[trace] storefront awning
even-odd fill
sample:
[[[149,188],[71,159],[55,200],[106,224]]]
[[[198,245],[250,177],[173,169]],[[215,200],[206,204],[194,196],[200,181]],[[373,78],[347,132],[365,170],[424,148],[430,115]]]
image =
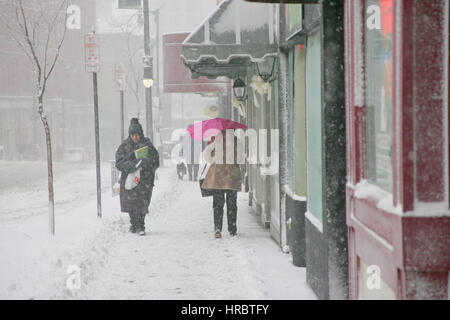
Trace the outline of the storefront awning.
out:
[[[184,63],[191,71],[191,77],[196,78],[203,76],[213,78],[224,76],[235,79],[238,74],[242,76],[246,75],[246,67],[254,62],[262,62],[267,56],[277,56],[277,46],[274,28],[275,10],[274,5],[266,4],[249,3],[242,0],[224,0],[212,14],[194,31],[189,35],[183,43],[181,57]]]

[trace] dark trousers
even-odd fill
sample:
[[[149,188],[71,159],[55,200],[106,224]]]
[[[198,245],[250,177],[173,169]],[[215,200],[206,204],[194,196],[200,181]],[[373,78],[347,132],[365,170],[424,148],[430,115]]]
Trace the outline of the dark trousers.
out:
[[[143,213],[129,212],[130,221],[131,225],[131,229],[136,232],[136,231],[140,230],[145,231],[145,215],[147,214]]]
[[[189,177],[189,181],[197,181],[197,179],[199,168],[199,164],[187,164]]]
[[[237,190],[214,190],[213,200],[214,222],[215,230],[223,231],[222,230],[224,207],[225,201],[227,206],[227,214],[228,230],[231,234],[235,234],[237,230],[237,223],[236,225],[237,217]]]
[[[181,163],[177,164],[176,169],[177,167],[177,174],[179,179],[182,180],[184,175],[185,173],[186,175],[186,167],[184,163],[183,162],[179,162]]]

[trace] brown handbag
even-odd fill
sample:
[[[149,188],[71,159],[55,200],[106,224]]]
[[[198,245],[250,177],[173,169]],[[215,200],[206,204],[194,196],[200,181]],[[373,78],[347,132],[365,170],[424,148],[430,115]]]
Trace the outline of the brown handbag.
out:
[[[202,188],[202,183],[203,185],[204,177],[203,179],[199,179],[199,184],[201,192],[202,197],[214,196],[213,195],[213,193],[211,189],[206,189]],[[204,171],[205,171],[207,166],[205,166],[200,176],[203,176]]]

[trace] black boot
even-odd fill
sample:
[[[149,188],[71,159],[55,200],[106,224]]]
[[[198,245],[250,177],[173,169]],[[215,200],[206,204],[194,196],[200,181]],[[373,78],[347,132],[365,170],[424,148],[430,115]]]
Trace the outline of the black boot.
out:
[[[214,223],[215,231],[219,231],[220,232],[222,231],[223,217],[223,209],[214,209]]]
[[[137,233],[141,236],[145,235],[145,213],[140,213],[142,214],[138,214],[137,220],[138,224],[136,229],[136,233]]]
[[[222,192],[215,192],[213,195],[213,206],[214,222],[214,226],[216,234],[216,238],[221,237],[220,232],[222,231],[223,217],[224,210],[223,210],[225,198],[224,200],[224,193]]]
[[[137,231],[138,222],[137,221],[136,213],[132,212],[129,212],[130,221],[130,225],[129,232],[134,233],[138,232]]]
[[[230,234],[232,236],[236,235],[237,229],[237,192],[235,191],[228,191],[226,192],[227,214],[228,230]]]

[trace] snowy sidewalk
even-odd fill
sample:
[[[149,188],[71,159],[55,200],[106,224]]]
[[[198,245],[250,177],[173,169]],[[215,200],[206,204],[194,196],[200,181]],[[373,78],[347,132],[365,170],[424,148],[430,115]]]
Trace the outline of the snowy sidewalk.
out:
[[[110,252],[111,256],[100,275],[79,293],[81,297],[91,299],[310,299],[315,297],[311,290],[306,286],[304,269],[296,268],[290,263],[288,255],[282,254],[275,243],[270,238],[269,232],[257,225],[255,218],[248,213],[248,205],[243,199],[246,195],[240,194],[238,214],[238,237],[231,237],[226,230],[226,219],[224,219],[223,239],[213,239],[212,198],[201,198],[197,182],[175,181],[169,192],[157,198],[146,221],[148,235],[142,237],[128,233],[124,234],[115,248]],[[124,228],[128,228],[128,219],[123,219],[127,222]]]
[[[290,255],[281,253],[279,247],[270,237],[269,231],[258,225],[254,216],[249,213],[246,193],[238,193],[238,236],[232,237],[228,235],[225,214],[222,239],[214,239],[213,232],[212,198],[201,198],[197,182],[177,181],[174,167],[159,169],[149,214],[146,218],[147,235],[143,237],[128,232],[128,215],[119,212],[119,199],[105,192],[102,197],[104,217],[100,219],[95,218],[96,206],[95,198],[65,214],[57,223],[57,236],[41,235],[46,222],[43,217],[29,218],[27,223],[12,222],[0,226],[2,244],[0,261],[3,275],[0,279],[0,298],[8,299],[217,299],[318,299],[306,283],[304,268],[295,267],[290,260]],[[67,268],[73,264],[80,268],[81,288],[77,290],[69,290],[66,286]]]

